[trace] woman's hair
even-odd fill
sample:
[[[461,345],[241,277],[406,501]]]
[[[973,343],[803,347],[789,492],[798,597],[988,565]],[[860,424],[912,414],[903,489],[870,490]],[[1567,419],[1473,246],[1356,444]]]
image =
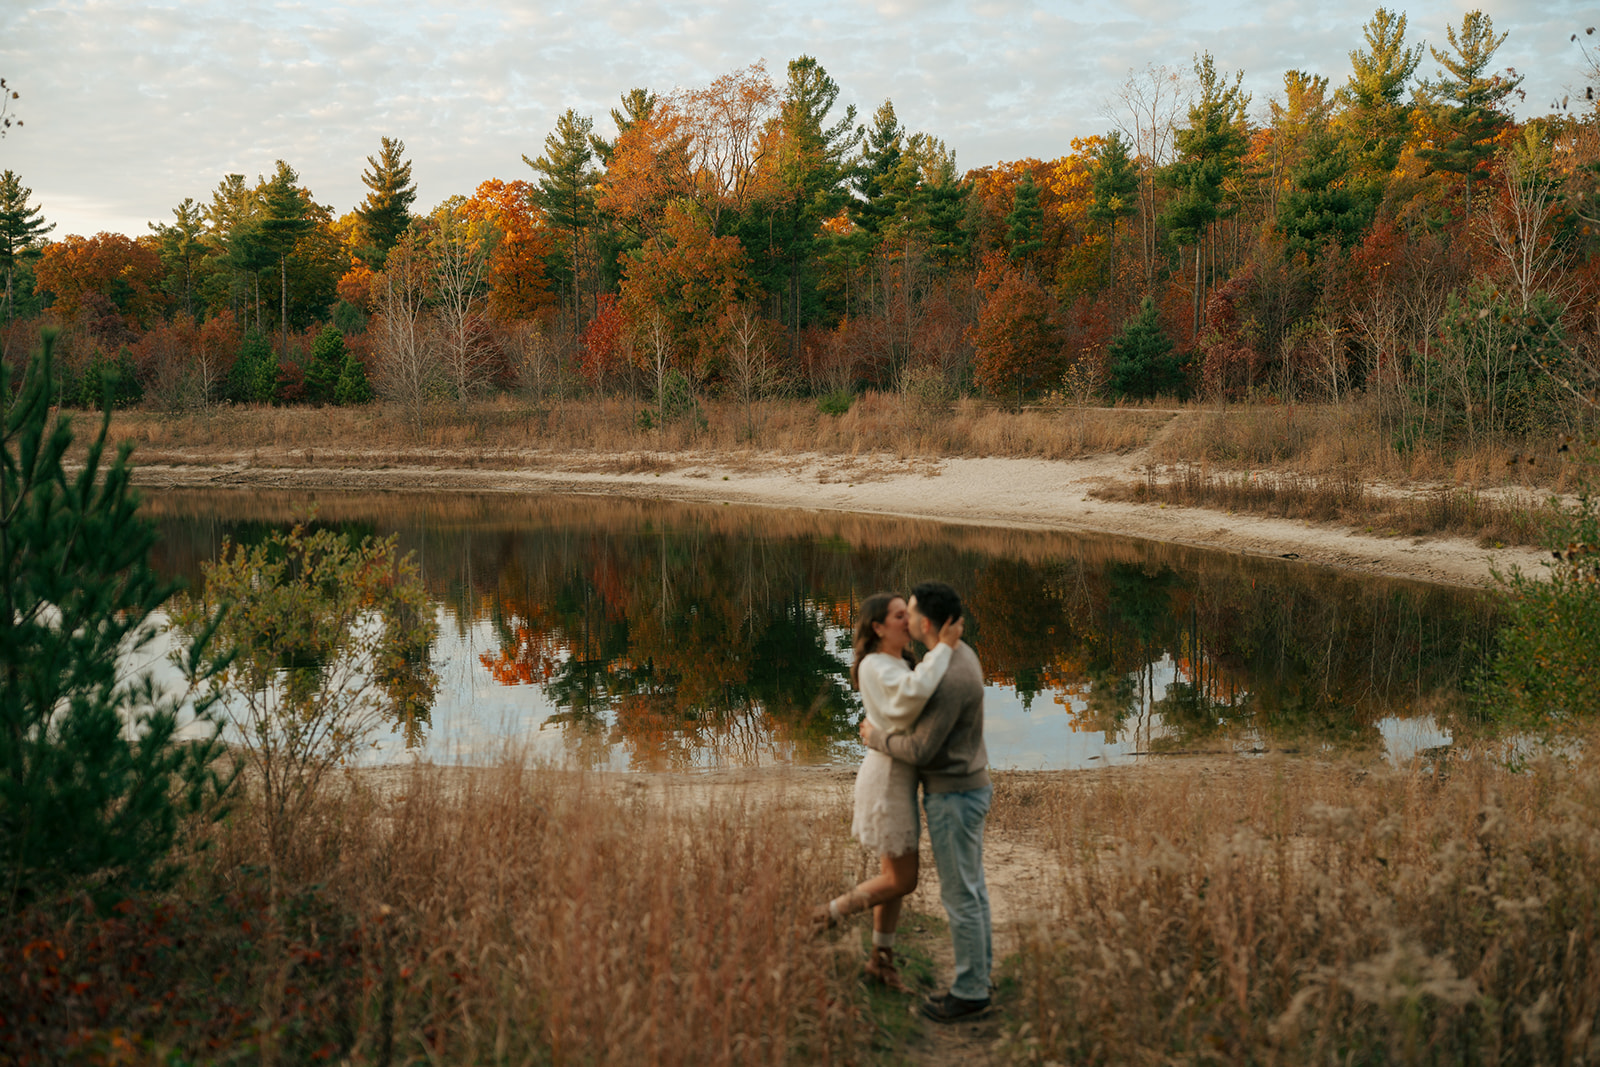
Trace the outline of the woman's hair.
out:
[[[859,666],[866,656],[877,651],[881,640],[874,627],[874,623],[882,623],[886,621],[890,606],[894,600],[903,598],[899,593],[879,593],[869,596],[862,602],[853,638],[854,657],[850,671],[851,687],[859,691]],[[909,664],[916,665],[908,650],[902,654]]]

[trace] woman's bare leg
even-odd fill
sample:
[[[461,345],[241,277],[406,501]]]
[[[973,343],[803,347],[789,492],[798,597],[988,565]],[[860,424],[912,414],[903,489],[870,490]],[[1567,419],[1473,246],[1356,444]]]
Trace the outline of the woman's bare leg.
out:
[[[882,873],[872,882],[880,882],[887,878],[894,892],[893,896],[881,901],[874,900],[873,930],[878,933],[891,934],[896,930],[904,897],[916,888],[919,872],[919,854],[915,851],[899,857],[882,856]]]
[[[892,931],[898,919],[900,899],[917,888],[919,868],[919,854],[915,850],[900,856],[882,855],[880,874],[859,884],[851,891],[833,901],[829,908],[835,919],[869,908],[875,908],[874,928],[888,932]],[[893,912],[880,915],[881,907],[893,903]],[[880,922],[888,922],[887,927],[880,926]]]

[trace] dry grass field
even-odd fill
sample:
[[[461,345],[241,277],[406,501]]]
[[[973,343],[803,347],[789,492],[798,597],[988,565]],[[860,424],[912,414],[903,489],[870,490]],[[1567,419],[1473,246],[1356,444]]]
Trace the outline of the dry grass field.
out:
[[[529,769],[512,760],[482,771],[401,768],[326,799],[301,829],[276,902],[264,890],[262,845],[244,800],[177,892],[90,917],[65,906],[36,909],[1,934],[0,1059],[15,1063],[911,1063],[1583,1063],[1600,1053],[1600,786],[1588,762],[1539,761],[1514,770],[1485,752],[1396,769],[1364,758],[1178,760],[1097,772],[1000,775],[988,839],[1002,953],[997,1012],[976,1035],[913,1022],[906,999],[869,990],[861,981],[859,931],[813,941],[800,917],[867,862],[846,836],[845,789],[807,787],[785,772],[677,781]],[[903,940],[924,985],[944,980],[935,894],[922,889]]]

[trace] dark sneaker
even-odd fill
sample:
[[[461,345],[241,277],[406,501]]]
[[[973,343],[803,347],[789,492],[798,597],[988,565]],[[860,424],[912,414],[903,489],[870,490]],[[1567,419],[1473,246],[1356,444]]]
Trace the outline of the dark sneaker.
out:
[[[924,1016],[938,1023],[950,1023],[977,1017],[988,1011],[991,1003],[989,999],[969,1000],[946,993],[927,999],[921,1006],[921,1011]]]

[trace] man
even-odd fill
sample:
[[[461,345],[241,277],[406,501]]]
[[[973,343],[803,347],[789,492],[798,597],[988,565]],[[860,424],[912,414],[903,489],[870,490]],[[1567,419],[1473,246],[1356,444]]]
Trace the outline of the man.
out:
[[[864,719],[860,728],[864,744],[917,768],[923,791],[923,804],[954,949],[955,977],[949,992],[923,1003],[922,1013],[937,1022],[952,1022],[978,1014],[989,1008],[992,941],[990,911],[982,860],[983,830],[992,797],[983,732],[983,677],[980,662],[970,646],[959,642],[944,677],[909,733],[885,735]],[[961,602],[953,588],[941,582],[919,583],[908,602],[910,635],[927,645],[937,641],[941,625],[961,615]]]

